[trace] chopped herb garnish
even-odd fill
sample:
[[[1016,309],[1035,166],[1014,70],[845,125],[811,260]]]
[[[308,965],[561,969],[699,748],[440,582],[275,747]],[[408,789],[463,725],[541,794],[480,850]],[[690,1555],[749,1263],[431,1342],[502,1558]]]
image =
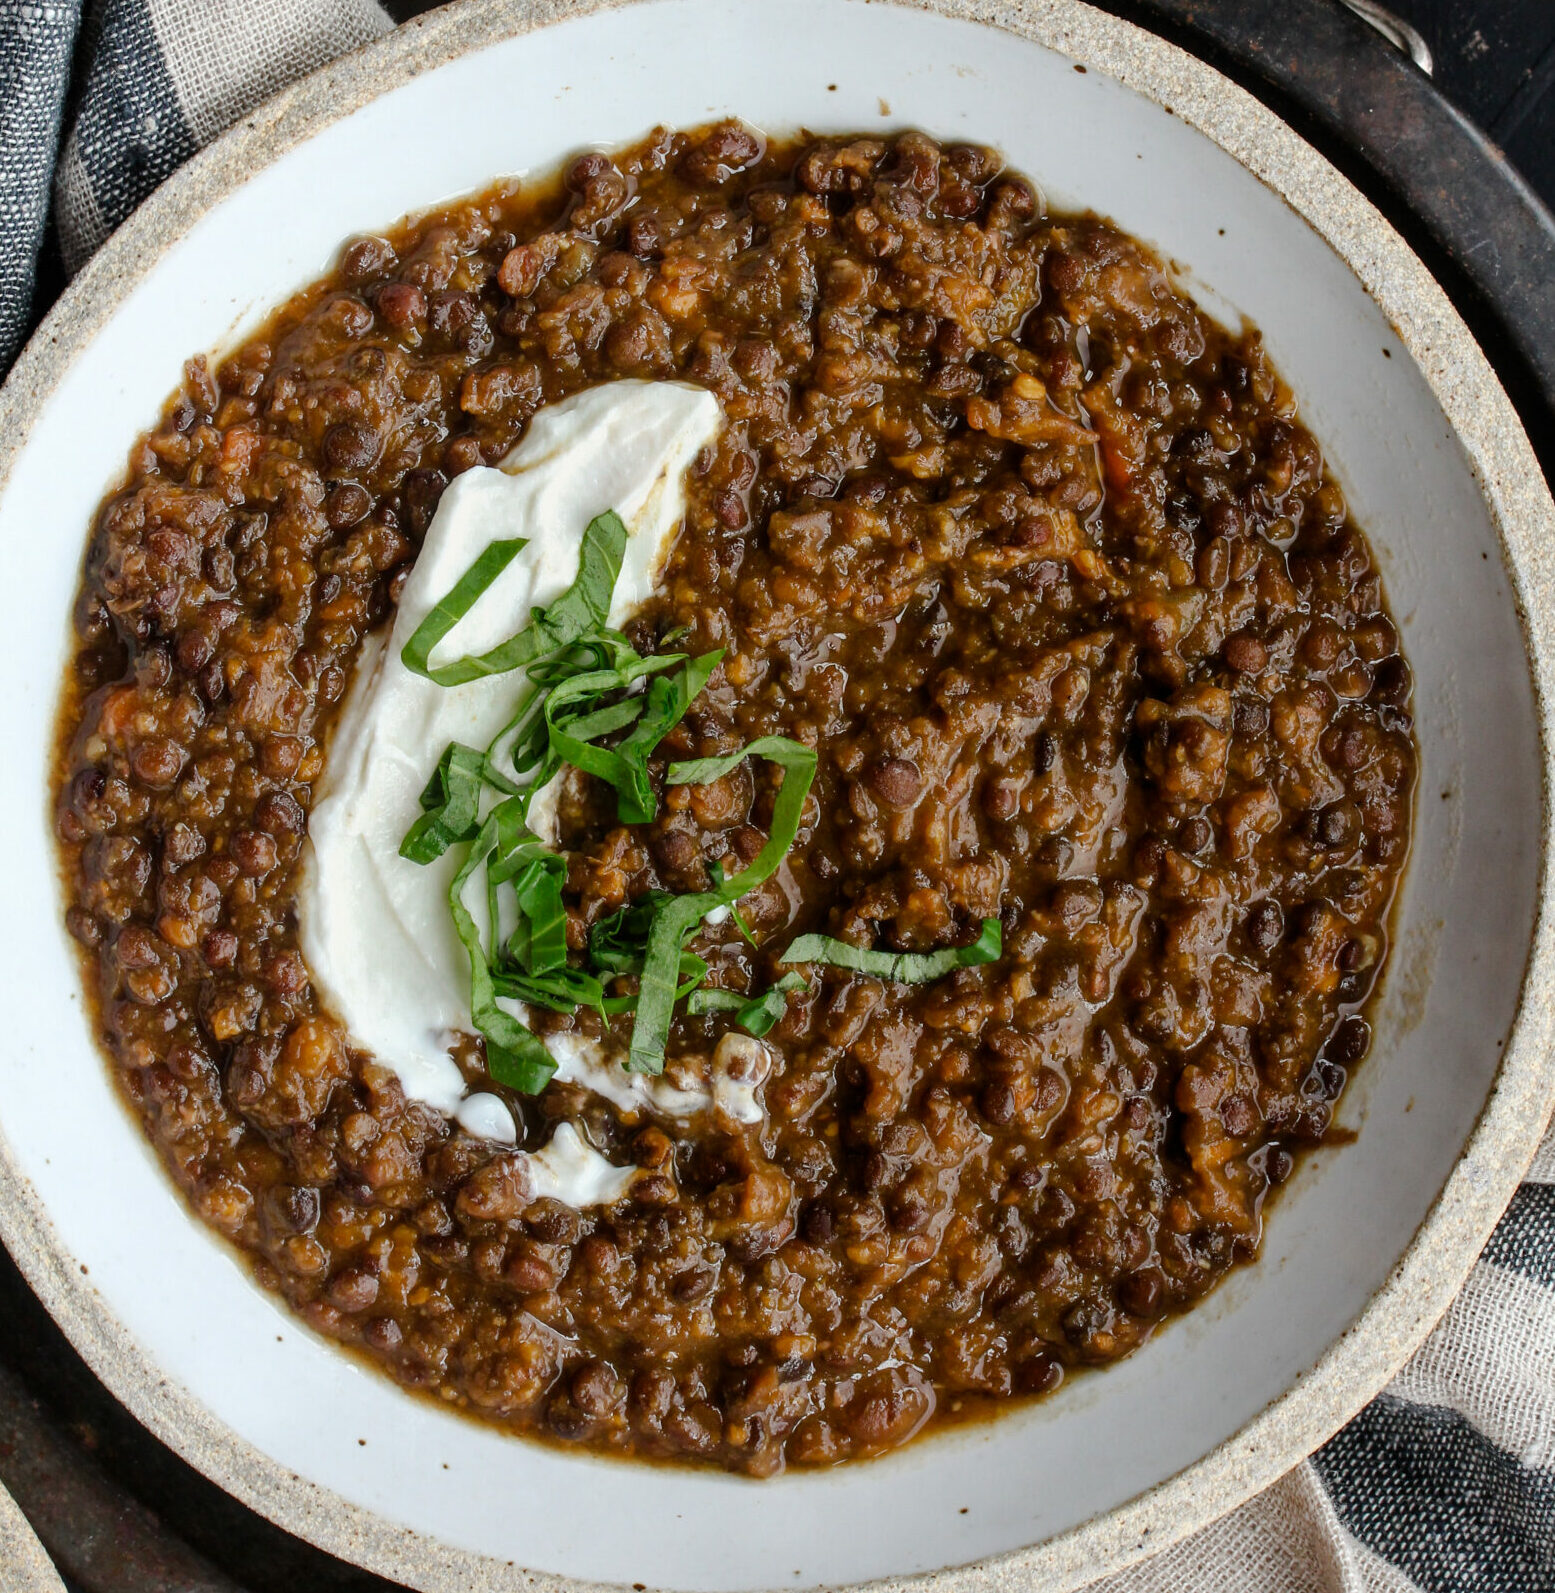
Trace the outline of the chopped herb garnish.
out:
[[[674,996],[677,1001],[688,997],[698,990],[709,970],[706,961],[690,952],[682,950],[677,975],[679,982]],[[603,1011],[608,1015],[617,1015],[635,1011],[638,1003],[638,992],[627,995],[604,998]]]
[[[648,684],[646,711],[615,751],[621,765],[622,779],[616,784],[619,821],[626,824],[651,822],[656,814],[656,803],[649,783],[647,760],[666,735],[682,720],[692,702],[702,692],[723,657],[723,648],[687,661],[674,676],[658,676]]]
[[[452,742],[444,752],[420,800],[424,812],[403,839],[399,854],[408,860],[425,864],[434,860],[454,844],[472,839],[479,828],[479,802],[486,780],[485,756],[480,751]]]
[[[807,963],[828,964],[902,983],[922,983],[937,979],[957,969],[996,961],[1002,952],[1002,932],[999,919],[983,919],[980,934],[971,945],[925,953],[894,953],[861,948],[823,934],[806,934],[793,941],[780,959],[784,964]]]
[[[520,1000],[566,1013],[586,1005],[606,1016],[633,1013],[628,1069],[660,1074],[675,1002],[697,995],[709,969],[684,943],[709,913],[727,907],[747,939],[752,934],[734,904],[773,875],[796,839],[816,765],[815,751],[786,737],[764,737],[731,754],[670,765],[667,784],[707,784],[751,757],[767,758],[783,770],[768,839],[745,869],[728,878],[715,863],[712,890],[681,895],[652,891],[593,927],[585,970],[567,962],[564,858],[543,845],[527,826],[532,797],[566,764],[611,784],[623,824],[649,823],[658,810],[648,760],[706,686],[723,655],[721,649],[692,659],[681,652],[642,657],[625,637],[605,625],[628,534],[618,515],[608,511],[588,524],[573,585],[507,641],[489,651],[434,667],[430,656],[526,545],[519,539],[492,542],[418,627],[400,654],[406,667],[442,686],[454,686],[523,668],[528,678],[507,724],[483,752],[454,742],[445,750],[421,800],[424,811],[401,843],[402,857],[427,864],[457,844],[470,848],[448,892],[454,926],[471,964],[471,1016],[486,1042],[489,1073],[499,1082],[529,1094],[542,1088],[556,1070],[542,1043],[497,1000]],[[761,1036],[779,1020],[802,977],[791,973],[754,999],[729,996],[737,1023]],[[483,867],[490,942],[488,947],[463,895]],[[607,996],[605,981],[636,976],[637,991]],[[721,1010],[726,992],[705,992],[695,1010]],[[498,799],[482,816],[488,790]],[[498,771],[499,758],[520,784]]]
[[[548,974],[566,965],[565,914],[561,892],[565,877],[565,861],[555,852],[523,859],[511,876],[520,917],[517,926],[507,941],[508,954],[528,975]],[[495,864],[488,864],[488,876],[495,886],[504,882],[504,875]]]
[[[604,627],[628,539],[625,525],[614,511],[606,511],[588,524],[581,543],[578,572],[571,586],[550,605],[537,611],[516,635],[484,654],[466,656],[445,665],[431,666],[430,655],[527,544],[523,538],[491,542],[450,591],[428,614],[402,649],[401,658],[407,669],[448,687],[515,670],[560,650],[590,630]]]
[[[630,824],[651,822],[658,811],[647,768],[648,758],[704,688],[723,655],[722,649],[688,661],[683,654],[660,655],[581,675],[552,690],[544,709],[551,755],[604,781],[615,789],[619,822]],[[625,690],[650,673],[645,695],[591,711],[567,713],[568,709],[613,691]],[[613,749],[590,744],[599,737],[630,723],[633,730]],[[683,666],[673,675],[660,673],[678,662]]]
[[[687,1011],[694,1015],[723,1011],[733,1012],[735,1022],[757,1038],[763,1036],[786,1014],[788,994],[806,987],[807,981],[802,975],[791,973],[784,976],[760,995],[752,998],[717,989],[704,989],[693,992],[687,1001]]]
[[[743,938],[751,945],[755,945],[755,937],[749,925],[736,906],[731,905],[729,909],[730,916]],[[725,878],[725,872],[720,862],[715,861],[709,865],[709,873],[715,889],[721,886]]]
[[[542,1045],[496,998],[523,1001],[568,1014],[585,1005],[607,1016],[637,1010],[642,991],[607,997],[603,978],[643,973],[659,894],[618,914],[614,929],[597,925],[586,970],[567,963],[564,859],[528,831],[528,809],[536,793],[567,763],[612,784],[623,823],[647,823],[657,811],[647,761],[706,685],[722,656],[721,650],[694,659],[674,651],[643,658],[624,635],[605,624],[628,535],[620,517],[609,511],[588,524],[580,548],[578,574],[569,589],[498,648],[434,667],[430,656],[526,545],[518,538],[491,543],[417,629],[400,654],[406,667],[443,686],[454,686],[523,668],[528,675],[509,721],[484,751],[453,742],[444,751],[420,801],[424,811],[402,841],[401,856],[428,864],[457,844],[471,847],[449,891],[455,929],[471,963],[471,1016],[485,1040],[491,1077],[525,1093],[541,1089],[555,1070]],[[677,945],[666,972],[673,1002],[695,991],[707,974],[706,964]],[[483,868],[490,942],[487,946],[464,895]],[[600,744],[625,731],[615,747]]]
[[[650,890],[631,903],[595,923],[590,935],[589,960],[596,969],[616,973],[637,973],[641,970],[648,934],[660,905],[673,897],[667,892]]]
[[[707,784],[723,776],[748,757],[759,756],[777,764],[784,774],[776,799],[769,838],[748,866],[710,891],[675,896],[657,905],[646,939],[631,1043],[626,1065],[629,1071],[656,1075],[663,1071],[667,1038],[677,993],[676,978],[683,942],[708,913],[721,906],[730,906],[773,875],[797,838],[804,805],[817,766],[814,750],[786,737],[764,737],[732,754],[670,765],[665,778],[669,785]]]
[[[485,1039],[488,1071],[493,1079],[521,1093],[534,1094],[545,1088],[557,1066],[540,1041],[524,1024],[498,1006],[492,970],[478,927],[463,899],[465,887],[481,864],[500,863],[527,839],[520,800],[509,798],[495,807],[482,823],[465,860],[450,885],[449,901],[456,932],[468,955],[471,969],[471,1010],[474,1023]]]
[[[698,1016],[721,1011],[742,1011],[749,1003],[751,999],[738,993],[716,989],[699,989],[691,995],[687,1003],[687,1013]]]
[[[497,994],[568,1014],[585,1006],[603,1014],[607,1011],[607,1001],[600,980],[582,970],[564,966],[543,974],[531,975],[506,971],[493,974],[493,984]]]

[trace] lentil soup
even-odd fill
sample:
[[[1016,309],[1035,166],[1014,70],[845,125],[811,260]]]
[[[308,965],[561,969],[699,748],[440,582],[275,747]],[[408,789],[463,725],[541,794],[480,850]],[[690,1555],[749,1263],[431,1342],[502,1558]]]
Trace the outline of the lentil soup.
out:
[[[1056,215],[989,151],[914,134],[773,142],[728,122],[574,160],[557,183],[503,186],[344,248],[337,265],[213,369],[198,359],[102,509],[89,546],[62,715],[56,809],[68,909],[106,1050],[129,1101],[189,1201],[307,1321],[412,1386],[522,1432],[608,1451],[709,1462],[758,1475],[874,1454],[1126,1354],[1259,1249],[1265,1199],[1316,1142],[1371,1038],[1364,1012],[1387,956],[1387,917],[1407,855],[1415,768],[1408,671],[1369,548],[1253,329],[1231,334],[1198,311],[1148,249],[1096,215]],[[507,1106],[518,1143],[482,1138],[412,1096],[323,1003],[299,947],[297,904],[312,808],[363,642],[388,626],[449,482],[507,457],[540,409],[619,378],[690,383],[717,397],[724,424],[688,472],[685,521],[658,589],[623,627],[636,652],[722,653],[647,762],[652,817],[627,823],[607,782],[569,769],[556,803],[567,960],[577,970],[622,910],[705,892],[763,857],[788,772],[740,749],[779,736],[815,754],[788,851],[729,916],[703,916],[686,945],[723,1003],[675,1007],[667,1052],[739,1058],[761,1109],[673,1118],[559,1078],[532,1094],[505,1085],[476,1032],[452,1044],[463,1078]],[[524,1160],[566,1128],[629,1178],[620,1199],[579,1206],[539,1193]],[[609,983],[619,1011],[529,1009],[536,1036],[628,1049],[636,974]],[[716,778],[667,780],[673,762],[735,758]],[[796,973],[789,948],[827,944]]]

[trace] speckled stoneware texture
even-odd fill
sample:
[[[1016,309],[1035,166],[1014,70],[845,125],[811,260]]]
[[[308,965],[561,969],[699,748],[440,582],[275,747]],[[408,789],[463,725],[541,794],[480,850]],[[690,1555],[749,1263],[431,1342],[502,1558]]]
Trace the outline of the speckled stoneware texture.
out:
[[[1549,900],[1552,663],[1555,659],[1555,509],[1530,446],[1504,389],[1445,294],[1384,218],[1346,179],[1258,102],[1211,68],[1141,30],[1070,0],[892,0],[1006,30],[1063,53],[1161,104],[1230,153],[1287,202],[1350,264],[1424,372],[1474,469],[1500,535],[1520,610],[1540,724],[1544,792],[1539,917],[1529,952],[1521,1011],[1478,1127],[1412,1245],[1360,1318],[1298,1385],[1212,1454],[1142,1497],[1058,1537],[996,1560],[875,1587],[913,1587],[925,1593],[1058,1593],[1165,1546],[1245,1501],[1322,1443],[1385,1384],[1446,1309],[1531,1159],[1555,1094],[1555,974]],[[126,294],[206,210],[283,152],[407,78],[474,49],[624,0],[467,0],[414,22],[270,101],[172,178],[93,259],[45,322],[0,393],[0,489],[47,394]],[[586,1585],[458,1551],[390,1523],[296,1477],[241,1441],[186,1394],[149,1371],[136,1346],[54,1240],[47,1215],[0,1145],[0,1233],[36,1291],[101,1379],[149,1428],[212,1479],[276,1522],[328,1551],[426,1590],[585,1589]]]
[[[67,1593],[42,1546],[10,1494],[0,1486],[0,1585],[9,1593]]]

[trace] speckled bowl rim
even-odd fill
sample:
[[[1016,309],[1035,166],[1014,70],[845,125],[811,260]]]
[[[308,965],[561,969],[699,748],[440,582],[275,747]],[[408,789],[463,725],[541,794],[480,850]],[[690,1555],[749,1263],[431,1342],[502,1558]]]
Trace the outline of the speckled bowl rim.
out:
[[[65,1587],[47,1553],[14,1498],[0,1486],[0,1577],[9,1593],[66,1593]]]
[[[913,1588],[924,1593],[1060,1593],[1177,1542],[1266,1488],[1325,1441],[1386,1384],[1447,1308],[1532,1159],[1555,1096],[1555,942],[1549,883],[1555,648],[1555,505],[1510,399],[1444,291],[1379,211],[1335,168],[1251,95],[1187,52],[1076,0],[884,0],[1009,31],[1110,76],[1168,109],[1239,161],[1298,212],[1348,263],[1419,365],[1467,455],[1502,543],[1519,613],[1537,706],[1542,784],[1538,911],[1517,1015],[1486,1105],[1465,1149],[1407,1251],[1356,1322],[1297,1384],[1206,1457],[1140,1496],[1038,1545],[958,1568],[871,1583],[871,1589]],[[467,53],[563,20],[630,5],[638,0],[464,0],[411,22],[295,85],[252,113],[168,180],[92,258],[36,333],[0,393],[0,493],[56,383],[125,297],[203,214],[286,151],[409,78]],[[245,1504],[325,1551],[431,1593],[480,1588],[582,1593],[605,1585],[525,1569],[415,1533],[297,1476],[237,1436],[185,1391],[162,1377],[60,1243],[40,1202],[0,1135],[0,1236],[39,1297],[103,1383],[162,1441]]]

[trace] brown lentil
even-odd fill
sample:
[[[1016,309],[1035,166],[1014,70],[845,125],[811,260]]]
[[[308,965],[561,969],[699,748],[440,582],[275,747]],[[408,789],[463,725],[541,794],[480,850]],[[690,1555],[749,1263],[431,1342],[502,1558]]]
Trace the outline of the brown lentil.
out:
[[[1193,308],[1150,252],[1096,216],[1048,215],[991,152],[909,134],[779,146],[729,123],[575,160],[561,185],[498,188],[344,249],[335,274],[302,292],[214,371],[198,360],[96,522],[77,613],[55,803],[73,933],[121,1085],[187,1197],[307,1319],[412,1387],[553,1440],[767,1472],[881,1452],[940,1419],[1054,1388],[1070,1369],[1122,1357],[1259,1247],[1264,1199],[1330,1126],[1334,1100],[1370,1042],[1361,1010],[1387,957],[1387,914],[1407,853],[1415,763],[1407,670],[1368,548],[1254,331],[1230,335]],[[610,1157],[642,1167],[633,1195],[608,1210],[530,1201],[504,1154],[411,1101],[319,1004],[296,946],[294,894],[314,781],[362,637],[383,624],[451,475],[508,453],[540,405],[625,374],[700,382],[719,396],[728,426],[691,476],[688,519],[661,592],[630,628],[645,649],[675,626],[727,658],[654,767],[781,732],[821,754],[799,842],[778,878],[742,903],[754,946],[730,923],[698,941],[726,988],[764,990],[791,935],[811,929],[899,951],[966,944],[984,916],[1002,921],[1003,958],[915,988],[822,968],[774,1030],[763,1125],[670,1132],[562,1086],[513,1105],[531,1147],[571,1115]],[[625,831],[586,780],[564,806],[570,936],[646,889],[704,889],[709,863],[754,857],[771,821],[771,770],[750,764],[712,786],[667,792],[653,824]],[[728,1018],[679,1018],[672,1048],[714,1045]],[[475,1042],[456,1050],[469,1078],[489,1088]]]

